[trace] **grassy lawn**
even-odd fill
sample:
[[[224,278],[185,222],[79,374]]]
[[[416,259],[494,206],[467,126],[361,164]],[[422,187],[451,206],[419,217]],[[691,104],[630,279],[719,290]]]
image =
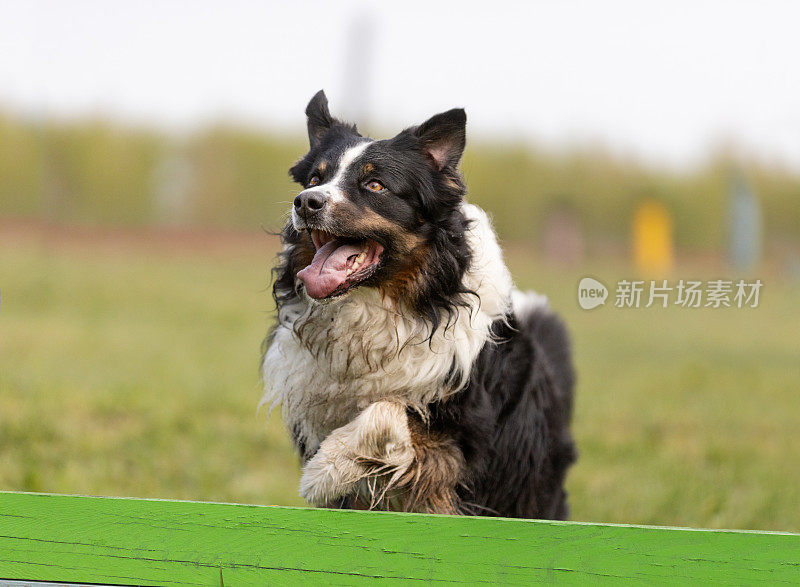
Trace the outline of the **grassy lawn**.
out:
[[[268,271],[276,243],[266,236],[223,247],[126,242],[108,238],[68,240],[14,234],[0,239],[0,489],[298,505],[298,466],[278,417],[257,412],[259,347],[269,323]],[[579,278],[589,273],[611,284],[633,273],[613,264],[564,269],[533,262],[523,249],[515,246],[508,260],[520,285],[540,289],[565,317],[573,333],[579,379],[575,429],[582,457],[569,478],[574,520],[800,531],[800,286],[766,277],[759,309],[579,309],[574,296]],[[718,277],[690,267],[676,272],[675,278]]]

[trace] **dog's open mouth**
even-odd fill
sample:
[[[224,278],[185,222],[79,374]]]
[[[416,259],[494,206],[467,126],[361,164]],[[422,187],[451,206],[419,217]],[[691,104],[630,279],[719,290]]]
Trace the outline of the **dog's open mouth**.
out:
[[[361,239],[334,235],[320,230],[312,229],[310,233],[316,252],[311,263],[296,275],[302,281],[309,296],[318,299],[327,298],[342,294],[370,277],[378,268],[384,247],[371,239]]]

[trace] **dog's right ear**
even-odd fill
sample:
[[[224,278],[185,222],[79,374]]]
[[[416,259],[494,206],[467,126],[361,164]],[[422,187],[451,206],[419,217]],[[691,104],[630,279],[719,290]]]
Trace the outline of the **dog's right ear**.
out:
[[[446,167],[456,168],[464,151],[466,139],[465,129],[466,123],[466,114],[463,108],[455,108],[448,111],[435,115],[417,127],[413,129],[413,134],[418,137],[423,152],[430,160],[437,170],[441,171]]]
[[[328,101],[323,89],[319,91],[312,98],[308,104],[305,111],[307,118],[307,123],[309,139],[311,149],[316,148],[320,144],[323,137],[331,127],[343,124],[331,116],[328,106]]]

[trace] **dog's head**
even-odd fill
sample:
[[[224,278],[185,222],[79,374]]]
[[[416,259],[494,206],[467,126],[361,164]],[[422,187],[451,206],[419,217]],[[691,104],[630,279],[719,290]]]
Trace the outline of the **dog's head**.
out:
[[[319,300],[341,296],[359,287],[373,287],[394,298],[418,299],[422,296],[446,296],[458,293],[462,275],[471,255],[464,238],[467,222],[459,209],[465,189],[457,167],[464,149],[466,116],[463,109],[454,109],[434,116],[420,125],[404,130],[389,140],[374,140],[361,136],[354,125],[341,122],[330,114],[325,94],[320,90],[306,107],[310,151],[290,169],[290,176],[304,188],[293,200],[291,219],[283,235],[290,248],[284,278],[292,278],[292,290],[303,286],[309,297]]]

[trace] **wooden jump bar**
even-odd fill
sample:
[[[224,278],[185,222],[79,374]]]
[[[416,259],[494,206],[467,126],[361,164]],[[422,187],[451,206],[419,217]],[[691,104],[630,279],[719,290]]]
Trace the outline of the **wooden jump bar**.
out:
[[[724,531],[600,524],[276,507],[212,503],[0,492],[0,583],[4,580],[92,583],[119,585],[241,585],[315,583],[350,585],[367,581],[394,582],[525,584],[533,582],[582,583],[660,583],[667,582],[733,584],[800,582],[800,534]]]

